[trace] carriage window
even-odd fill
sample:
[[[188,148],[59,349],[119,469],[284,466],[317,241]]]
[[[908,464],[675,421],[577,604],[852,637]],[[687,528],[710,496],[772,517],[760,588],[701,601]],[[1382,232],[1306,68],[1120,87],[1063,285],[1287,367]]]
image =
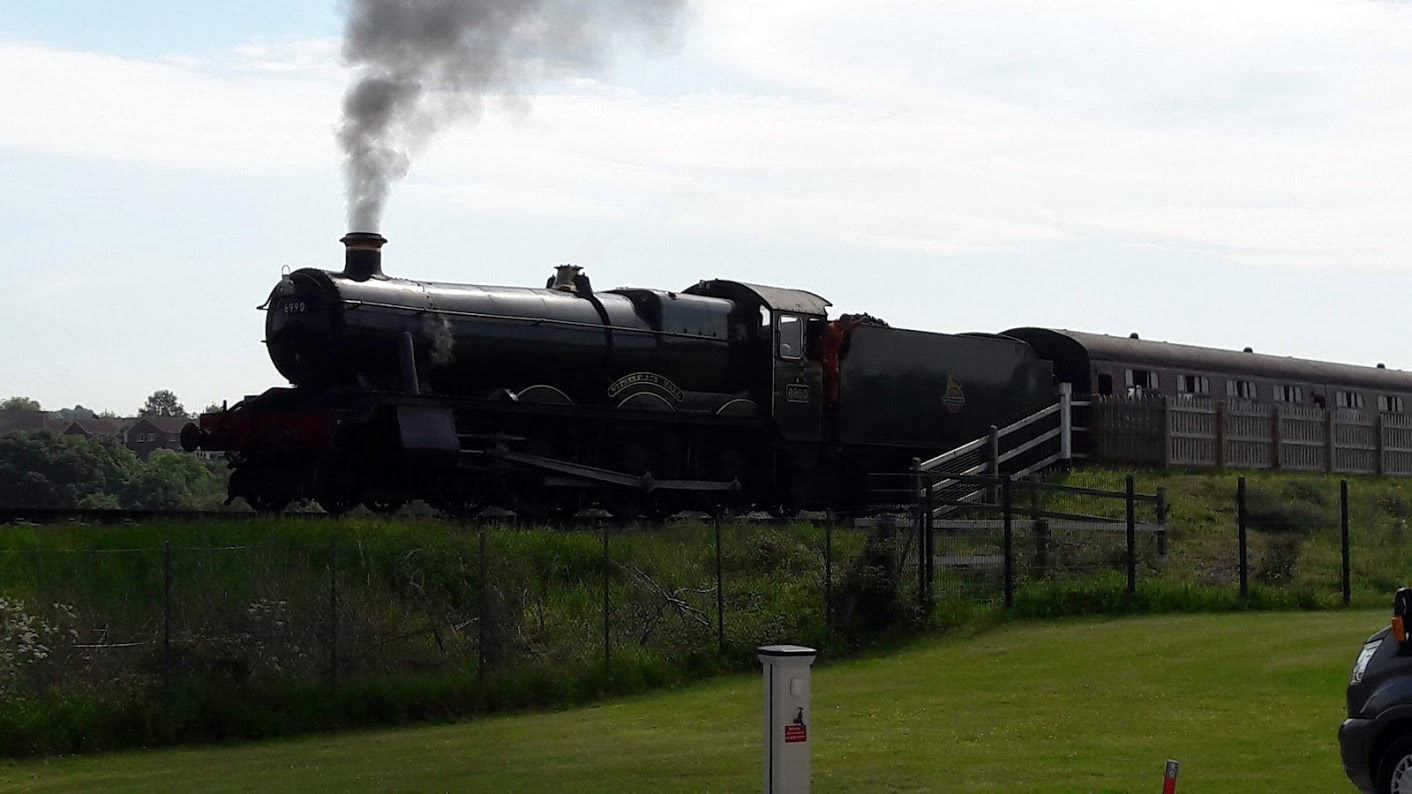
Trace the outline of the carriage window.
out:
[[[1338,391],[1336,394],[1336,404],[1338,408],[1361,409],[1365,406],[1362,393],[1349,391]]]
[[[1098,393],[1101,395],[1113,395],[1113,375],[1104,373],[1098,375]]]
[[[1228,397],[1253,400],[1258,399],[1255,382],[1240,380],[1228,380],[1226,384],[1226,393]]]
[[[1188,395],[1208,395],[1210,391],[1209,380],[1206,376],[1194,375],[1177,375],[1177,390],[1179,394]]]
[[[1403,402],[1402,397],[1394,395],[1380,395],[1378,398],[1378,409],[1380,413],[1392,413],[1399,414],[1403,413]]]
[[[802,357],[803,345],[804,323],[798,315],[780,314],[779,321],[778,348],[780,357],[786,359],[798,359]]]
[[[1150,392],[1155,392],[1159,390],[1158,374],[1154,371],[1137,369],[1130,369],[1125,371],[1125,379],[1129,395],[1135,395]]]
[[[1279,385],[1275,385],[1275,399],[1280,402],[1297,403],[1302,403],[1302,387],[1297,386]]]

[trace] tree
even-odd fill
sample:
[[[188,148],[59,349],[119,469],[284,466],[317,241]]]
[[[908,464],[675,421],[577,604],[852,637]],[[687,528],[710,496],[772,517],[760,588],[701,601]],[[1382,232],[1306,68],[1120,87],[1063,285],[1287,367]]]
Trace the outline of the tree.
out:
[[[223,409],[221,404],[211,403],[206,406],[202,413],[205,414],[220,413]]]
[[[80,404],[76,404],[73,408],[60,409],[57,413],[66,421],[70,422],[82,419],[91,419],[95,418],[95,413],[90,409],[86,408]]]
[[[147,461],[141,461],[117,439],[106,437],[60,436],[45,431],[0,435],[0,507],[27,508],[72,508],[219,509],[224,503],[228,473],[182,453],[166,450],[155,451]]]
[[[145,509],[207,509],[221,506],[225,495],[224,480],[193,456],[169,450],[158,450],[153,452],[119,495],[120,501],[126,506]]]
[[[0,402],[0,410],[31,411],[37,411],[42,410],[41,405],[38,401],[27,397],[19,396],[12,396]]]
[[[71,508],[104,494],[115,494],[127,484],[140,467],[138,459],[116,439],[75,436],[56,436],[46,431],[0,436],[0,506]]]
[[[169,390],[162,389],[155,392],[147,398],[146,402],[139,412],[140,416],[149,417],[157,416],[180,417],[187,416],[186,410],[174,393]]]

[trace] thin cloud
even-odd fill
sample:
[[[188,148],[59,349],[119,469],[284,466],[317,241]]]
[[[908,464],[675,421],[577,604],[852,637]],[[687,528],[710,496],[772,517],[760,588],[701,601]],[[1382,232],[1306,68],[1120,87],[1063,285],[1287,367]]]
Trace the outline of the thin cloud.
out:
[[[717,0],[699,5],[691,33],[672,67],[711,89],[647,91],[626,74],[605,82],[575,81],[533,98],[531,112],[491,110],[477,128],[454,129],[436,141],[408,178],[408,193],[457,213],[602,221],[650,217],[653,227],[736,239],[838,245],[866,252],[951,255],[1038,250],[1067,241],[1204,251],[1232,262],[1305,268],[1409,269],[1411,247],[1395,230],[1412,209],[1412,164],[1403,152],[1412,132],[1412,17],[1406,6],[1326,0],[1160,5],[1088,0],[1058,5],[1037,0],[960,0],[942,5],[906,0]],[[18,110],[0,130],[0,148],[219,172],[336,171],[332,132],[345,74],[332,41],[254,42],[218,57],[176,62],[140,61],[13,43],[0,45],[0,101]]]

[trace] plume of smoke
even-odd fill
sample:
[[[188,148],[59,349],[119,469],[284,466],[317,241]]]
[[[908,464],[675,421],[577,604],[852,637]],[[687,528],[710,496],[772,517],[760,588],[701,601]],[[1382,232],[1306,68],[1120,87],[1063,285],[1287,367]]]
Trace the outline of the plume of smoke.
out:
[[[342,55],[360,76],[345,96],[338,139],[345,155],[350,230],[376,231],[391,184],[406,174],[413,156],[435,131],[452,118],[478,115],[485,95],[512,97],[533,80],[587,74],[602,63],[605,53],[622,38],[643,37],[650,44],[666,41],[686,0],[350,0]]]

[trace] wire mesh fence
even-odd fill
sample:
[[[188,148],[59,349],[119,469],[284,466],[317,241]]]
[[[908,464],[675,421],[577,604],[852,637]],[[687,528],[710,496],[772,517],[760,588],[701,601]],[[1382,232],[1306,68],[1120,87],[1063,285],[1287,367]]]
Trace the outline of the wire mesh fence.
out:
[[[1079,584],[1120,573],[1127,581],[1129,593],[1145,580],[1233,588],[1244,598],[1259,590],[1310,605],[1350,604],[1355,589],[1387,594],[1399,587],[1406,568],[1412,565],[1412,503],[1382,480],[1352,482],[1327,478],[1232,478],[1228,491],[1212,492],[1224,484],[1203,478],[1197,506],[1175,523],[1166,489],[1139,492],[1131,475],[1124,491],[982,476],[936,475],[939,487],[928,492],[925,472],[917,489],[920,515],[930,515],[928,598],[986,604],[1011,604],[1015,593],[1038,585]],[[951,496],[959,489],[977,495],[963,500]]]
[[[615,681],[666,681],[752,664],[754,647],[783,641],[839,649],[869,641],[890,626],[925,625],[941,602],[1002,608],[1030,590],[1126,580],[1129,592],[1158,579],[1232,588],[1300,590],[1323,605],[1347,597],[1351,583],[1390,592],[1412,559],[1412,535],[1403,524],[1358,524],[1370,513],[1412,516],[1395,491],[1331,482],[1249,482],[1217,500],[1209,515],[1186,515],[1174,525],[1165,493],[1139,491],[1130,477],[1121,490],[937,473],[938,489],[915,471],[895,478],[894,510],[846,525],[820,521],[785,526],[701,518],[660,526],[558,529],[437,526],[340,533],[336,527],[259,533],[235,542],[177,542],[180,532],[146,533],[104,529],[92,544],[82,532],[7,534],[0,541],[0,734],[11,732],[6,709],[17,703],[62,701],[136,704],[144,719],[173,731],[222,711],[306,699],[314,715],[394,681],[397,694],[346,708],[395,711],[403,698],[423,703],[422,713],[451,713],[551,702],[609,690]],[[1220,525],[1220,531],[1181,536],[1196,518]],[[0,753],[29,749],[0,735]]]
[[[602,526],[579,529],[454,528],[410,541],[367,531],[344,537],[321,528],[319,541],[288,541],[278,532],[242,543],[188,544],[171,541],[119,548],[77,548],[33,536],[8,536],[9,548],[0,548],[0,690],[9,705],[57,698],[136,706],[151,732],[132,741],[162,740],[184,719],[220,722],[210,712],[309,700],[313,710],[344,708],[334,692],[360,697],[391,681],[412,701],[425,695],[460,711],[549,702],[609,688],[617,680],[664,681],[751,663],[757,645],[798,641],[828,647],[836,631],[873,624],[898,598],[915,599],[915,581],[899,597],[893,556],[908,539],[901,531],[881,541],[867,531],[822,523],[776,526],[706,519],[655,527]],[[16,735],[12,744],[0,737],[0,754],[34,750]],[[404,707],[385,698],[356,708],[395,711]],[[198,728],[226,735],[231,726]]]
[[[161,616],[153,607],[161,602],[162,581],[160,561],[146,550],[106,549],[71,555],[30,549],[0,552],[0,657],[0,695],[10,698],[26,694],[45,699],[65,690],[109,686],[150,691],[161,684],[160,652]],[[103,572],[98,578],[88,574],[97,568]]]
[[[1350,490],[1348,480],[1293,480],[1282,483],[1249,483],[1241,476],[1235,489],[1237,536],[1234,550],[1237,578],[1242,595],[1247,595],[1252,587],[1300,589],[1316,600],[1335,597],[1347,605],[1351,600],[1352,580],[1351,559]],[[1364,549],[1380,555],[1384,551],[1376,546],[1364,545]]]

